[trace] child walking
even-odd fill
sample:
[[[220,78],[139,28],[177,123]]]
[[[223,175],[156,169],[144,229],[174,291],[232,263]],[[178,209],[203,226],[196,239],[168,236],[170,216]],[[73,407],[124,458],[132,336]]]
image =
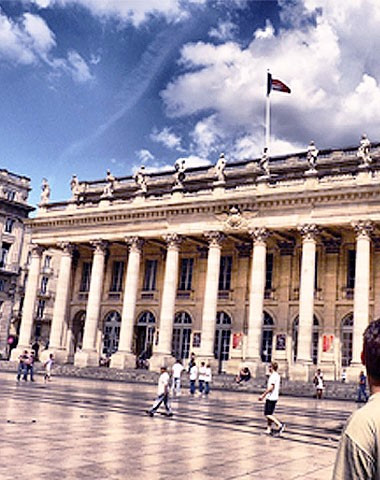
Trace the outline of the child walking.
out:
[[[44,364],[45,369],[44,382],[51,381],[51,372],[54,362],[54,357],[52,353],[49,356],[49,358]]]

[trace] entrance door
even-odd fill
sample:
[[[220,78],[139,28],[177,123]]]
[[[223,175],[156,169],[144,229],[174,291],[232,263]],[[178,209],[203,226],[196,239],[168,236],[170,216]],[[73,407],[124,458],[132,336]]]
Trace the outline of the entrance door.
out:
[[[150,358],[152,354],[154,338],[155,330],[155,317],[151,312],[147,311],[142,313],[138,319],[136,330],[136,354],[139,358],[143,353],[145,358]]]
[[[191,329],[191,325],[192,321],[190,315],[185,312],[180,312],[175,315],[174,322],[172,340],[172,354],[175,358],[180,359],[185,359],[189,358],[190,345]]]
[[[102,353],[109,357],[118,350],[119,338],[120,335],[121,317],[119,313],[114,311],[108,313],[104,320],[103,337],[103,346]]]

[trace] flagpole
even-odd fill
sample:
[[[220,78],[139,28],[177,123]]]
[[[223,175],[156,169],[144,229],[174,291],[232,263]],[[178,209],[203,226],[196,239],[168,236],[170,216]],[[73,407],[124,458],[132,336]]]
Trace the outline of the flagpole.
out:
[[[265,144],[264,153],[268,153],[266,154],[269,155],[270,139],[270,103],[271,81],[271,75],[269,69],[267,71],[267,92],[266,99],[265,120]]]

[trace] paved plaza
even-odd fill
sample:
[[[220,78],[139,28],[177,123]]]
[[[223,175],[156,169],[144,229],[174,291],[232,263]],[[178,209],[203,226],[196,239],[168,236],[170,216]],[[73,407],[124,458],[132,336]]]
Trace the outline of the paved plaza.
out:
[[[0,377],[3,401],[0,416],[2,439],[0,458],[0,476],[1,480],[20,479],[48,480],[63,479],[120,480],[124,479],[145,480],[182,478],[191,480],[216,479],[288,480],[293,479],[313,480],[330,479],[341,427],[356,405],[352,402],[281,397],[277,410],[278,417],[286,423],[286,430],[280,438],[265,435],[265,421],[262,415],[262,403],[257,401],[257,395],[240,392],[213,391],[208,398],[189,398],[187,391],[177,400],[172,401],[174,415],[171,419],[158,414],[152,419],[144,412],[152,403],[156,390],[155,386],[56,377],[46,386],[39,375],[34,383],[16,382],[14,373],[0,372]]]

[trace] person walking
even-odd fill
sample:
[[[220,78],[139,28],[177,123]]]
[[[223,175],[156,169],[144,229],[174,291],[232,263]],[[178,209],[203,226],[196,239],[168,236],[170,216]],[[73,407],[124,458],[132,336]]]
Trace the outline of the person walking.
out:
[[[33,350],[29,353],[28,358],[26,361],[26,364],[25,375],[27,379],[29,373],[30,376],[30,379],[33,383],[34,381],[34,370],[35,354]]]
[[[267,420],[267,426],[266,433],[269,434],[277,433],[280,434],[284,431],[285,427],[285,423],[280,422],[274,415],[275,408],[279,397],[280,387],[280,376],[278,372],[278,366],[277,362],[271,362],[269,369],[269,376],[266,389],[259,397],[259,401],[265,400],[264,414]],[[279,428],[275,432],[272,428],[273,423]]]
[[[321,371],[321,369],[317,369],[317,373],[316,371],[313,381],[316,390],[315,397],[315,398],[320,399],[322,399],[323,395],[324,385],[323,374]]]
[[[205,385],[206,367],[205,363],[203,360],[201,363],[200,369],[199,367],[198,384],[199,393],[202,397],[204,391]]]
[[[210,386],[212,379],[212,372],[210,364],[207,364],[205,373],[204,378],[205,376],[205,394],[206,396],[209,394],[210,390]]]
[[[362,362],[366,369],[370,392],[370,398],[364,406],[353,413],[347,422],[342,434],[336,456],[332,480],[378,480],[380,470],[380,318],[368,325],[363,335],[363,350],[361,356]]]
[[[366,384],[367,380],[364,371],[361,371],[359,375],[359,382],[358,387],[357,398],[356,402],[361,403],[359,402],[363,402],[362,397],[364,397],[364,402],[368,402],[368,396],[366,390]]]
[[[194,360],[194,362],[190,368],[189,372],[190,388],[190,394],[193,395],[195,394],[196,386],[196,381],[198,377],[198,368],[195,362]]]
[[[152,418],[156,412],[161,404],[163,402],[166,410],[166,416],[173,416],[170,405],[169,397],[170,385],[170,377],[167,371],[167,367],[161,367],[161,373],[158,382],[157,397],[152,407],[147,412]]]
[[[177,359],[172,368],[172,387],[173,393],[176,397],[177,396],[181,395],[181,375],[184,369],[184,367],[182,364],[181,359]]]
[[[45,383],[49,381],[51,381],[51,373],[54,362],[54,357],[52,353],[50,353],[48,359],[44,364],[45,371],[44,380]]]
[[[17,381],[19,381],[22,375],[24,380],[26,381],[27,380],[26,375],[26,362],[28,358],[28,351],[26,350],[25,349],[23,353],[19,355],[19,360],[17,372]]]

